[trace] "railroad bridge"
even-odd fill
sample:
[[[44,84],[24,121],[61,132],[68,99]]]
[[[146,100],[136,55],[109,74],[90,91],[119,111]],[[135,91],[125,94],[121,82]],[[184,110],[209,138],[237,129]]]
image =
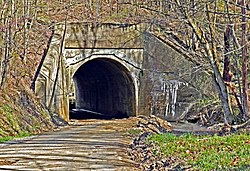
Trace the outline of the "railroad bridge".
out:
[[[70,111],[78,110],[82,110],[105,115],[111,117],[122,117],[155,114],[170,120],[176,120],[183,116],[194,100],[199,94],[194,85],[195,81],[197,77],[192,73],[193,64],[187,60],[168,45],[157,38],[150,32],[144,24],[127,24],[107,23],[96,26],[91,23],[71,23],[66,25],[57,25],[48,52],[37,80],[35,89],[42,102],[53,112],[57,112],[66,120],[72,117]]]

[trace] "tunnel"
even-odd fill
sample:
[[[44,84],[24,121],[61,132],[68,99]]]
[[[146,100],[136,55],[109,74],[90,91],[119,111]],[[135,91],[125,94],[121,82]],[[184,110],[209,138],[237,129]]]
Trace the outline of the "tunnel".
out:
[[[73,77],[74,84],[75,88],[75,109],[70,109],[70,119],[78,119],[101,118],[105,119],[118,118],[123,118],[135,115],[135,89],[133,81],[131,76],[127,68],[126,68],[120,63],[112,59],[102,58],[97,58],[89,61],[83,64],[75,73]]]

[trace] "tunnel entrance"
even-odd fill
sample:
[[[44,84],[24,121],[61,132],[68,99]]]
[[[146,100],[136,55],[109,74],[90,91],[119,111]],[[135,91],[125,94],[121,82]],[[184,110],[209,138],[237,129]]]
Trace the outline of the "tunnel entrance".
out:
[[[135,90],[133,81],[129,72],[123,65],[116,61],[111,59],[101,58],[97,58],[89,61],[83,64],[76,72],[73,77],[75,88],[75,109],[70,109],[70,119],[78,119],[101,118],[107,119],[116,118],[123,118],[135,115]]]

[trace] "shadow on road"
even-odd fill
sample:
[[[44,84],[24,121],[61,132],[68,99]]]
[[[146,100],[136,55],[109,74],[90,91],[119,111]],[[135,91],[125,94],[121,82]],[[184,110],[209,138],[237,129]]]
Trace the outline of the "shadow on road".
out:
[[[117,119],[128,118],[128,115],[123,113],[119,113],[111,115],[92,111],[84,109],[72,109],[70,110],[69,119],[85,120],[83,119],[105,119],[103,120]]]

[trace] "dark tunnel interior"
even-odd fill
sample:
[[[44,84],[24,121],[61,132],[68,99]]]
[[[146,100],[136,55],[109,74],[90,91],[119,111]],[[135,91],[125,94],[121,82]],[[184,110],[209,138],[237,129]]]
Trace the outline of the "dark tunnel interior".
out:
[[[76,97],[75,102],[75,110],[71,106],[70,115],[70,119],[84,119],[97,118],[104,119],[119,118],[123,118],[135,115],[135,92],[134,85],[132,79],[128,70],[118,62],[111,59],[101,58],[97,58],[89,61],[85,63],[78,69],[73,77],[75,88]]]

